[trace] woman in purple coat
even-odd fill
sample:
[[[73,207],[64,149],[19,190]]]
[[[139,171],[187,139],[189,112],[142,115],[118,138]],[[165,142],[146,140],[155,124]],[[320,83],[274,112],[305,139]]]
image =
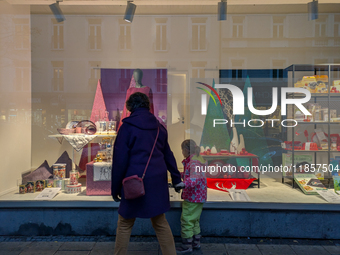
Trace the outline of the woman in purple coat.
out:
[[[136,217],[143,218],[150,218],[158,239],[163,255],[172,255],[176,254],[174,241],[171,230],[164,213],[170,209],[169,193],[167,175],[167,170],[169,170],[171,175],[173,184],[177,190],[184,188],[176,162],[168,143],[168,136],[167,131],[158,121],[154,115],[149,112],[150,103],[148,98],[144,93],[136,92],[130,96],[126,103],[126,108],[131,112],[130,116],[123,119],[123,123],[119,130],[115,141],[114,148],[112,171],[112,197],[116,202],[120,201],[117,229],[114,255],[127,254],[127,249],[133,225]],[[136,199],[128,200],[124,198],[124,193],[122,187],[122,180],[126,177],[134,175],[142,176],[153,146],[157,133],[159,127],[159,135],[144,178],[145,195]]]

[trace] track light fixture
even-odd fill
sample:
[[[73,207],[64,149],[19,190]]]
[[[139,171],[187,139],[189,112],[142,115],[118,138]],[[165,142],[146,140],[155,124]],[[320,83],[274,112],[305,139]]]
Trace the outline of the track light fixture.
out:
[[[313,1],[308,3],[308,18],[309,20],[313,20],[318,19],[318,2],[317,0],[313,0]]]
[[[218,3],[218,18],[219,22],[221,20],[227,20],[227,0],[220,0],[222,1]]]
[[[66,19],[65,18],[59,6],[59,2],[63,1],[61,0],[62,1],[57,1],[56,3],[49,5],[49,6],[55,17],[57,21],[58,22],[62,22]]]
[[[127,5],[125,13],[124,20],[131,23],[133,19],[136,8],[136,5],[131,2],[133,1],[127,1]]]

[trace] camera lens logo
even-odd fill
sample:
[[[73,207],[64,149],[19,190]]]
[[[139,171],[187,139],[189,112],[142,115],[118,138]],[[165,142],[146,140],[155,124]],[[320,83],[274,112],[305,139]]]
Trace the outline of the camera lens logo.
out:
[[[220,97],[215,89],[209,85],[206,84],[201,82],[197,82],[197,83],[205,86],[210,89],[210,90],[214,92],[214,93],[217,97],[222,107],[222,102],[220,98]],[[211,92],[203,88],[199,87],[197,87],[197,88],[202,90],[208,94],[213,100],[216,106],[217,106],[217,103],[214,97],[211,93]]]
[[[303,104],[309,101],[311,97],[311,93],[307,90],[303,88],[287,87],[281,89],[281,115],[283,116],[287,114],[287,105],[293,105],[299,109],[305,115],[311,115],[311,113],[307,110]],[[215,84],[215,89],[227,89],[231,92],[232,96],[233,108],[233,115],[244,115],[245,111],[245,97],[241,89],[235,85],[229,84]],[[252,114],[260,116],[267,116],[273,113],[277,108],[279,99],[278,88],[276,87],[272,87],[272,105],[269,109],[261,110],[255,108],[253,100],[253,88],[248,87],[246,92],[248,96],[247,97],[247,103],[248,109]],[[201,95],[201,115],[207,115],[207,93],[211,98],[217,107],[216,100],[212,93],[206,89],[198,87],[198,89],[203,90],[206,94]],[[246,123],[246,119],[243,119],[243,122],[234,122],[231,118],[230,120],[222,119],[213,119],[213,128],[217,124],[226,124],[230,121],[231,128],[233,124],[241,124],[245,127]],[[264,124],[264,120],[258,119],[252,119],[247,121],[250,127],[262,127]],[[283,119],[280,124],[285,127],[294,127],[299,123],[293,119]],[[216,90],[212,87],[206,84],[201,82],[196,83],[203,85],[212,91],[217,96],[222,108],[222,102]],[[305,98],[291,98],[286,94],[293,94],[296,93],[304,94]],[[280,121],[279,119],[266,119],[265,121],[271,121],[273,127],[275,121]],[[251,125],[254,122],[260,122],[260,126]],[[293,122],[294,124],[290,126],[284,124],[288,122]]]
[[[281,89],[281,115],[286,115],[287,109],[287,105],[291,104],[296,106],[305,115],[312,115],[305,107],[302,103],[307,103],[311,98],[311,93],[307,90],[303,88],[286,87]],[[231,92],[233,100],[233,115],[244,115],[245,102],[245,98],[241,89],[235,85],[229,84],[215,84],[215,88],[227,89]],[[263,116],[272,114],[276,110],[278,103],[278,88],[272,86],[272,105],[269,109],[263,110],[259,110],[254,107],[253,100],[253,88],[249,87],[247,90],[248,97],[247,104],[249,111],[254,114]],[[203,94],[201,98],[201,111],[202,115],[206,115],[207,111],[206,107],[207,99],[206,94]],[[306,96],[303,98],[287,98],[287,93],[300,93]],[[222,107],[221,100],[216,90],[210,86],[204,83],[196,82],[203,85],[212,90],[219,100]],[[217,106],[216,100],[212,94],[208,90],[198,87],[196,87],[206,92],[213,100],[216,106]]]
[[[206,115],[207,113],[207,95],[208,94],[211,98],[214,102],[216,107],[217,105],[217,103],[214,96],[213,95],[209,90],[199,87],[195,87],[197,88],[201,90],[202,90],[207,93],[206,94],[202,94],[201,97],[201,113],[202,115]],[[205,86],[213,92],[217,97],[220,103],[220,104],[222,108],[222,102],[220,97],[215,89],[211,86],[207,84],[201,82],[197,82],[197,83]]]

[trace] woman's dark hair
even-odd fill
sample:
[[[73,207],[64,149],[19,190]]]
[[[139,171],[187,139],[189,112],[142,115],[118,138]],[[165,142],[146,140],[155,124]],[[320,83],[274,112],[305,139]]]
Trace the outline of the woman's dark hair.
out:
[[[195,141],[191,139],[187,139],[182,142],[181,147],[182,149],[186,149],[188,150],[190,155],[195,154],[197,156],[199,156],[200,152],[200,147],[196,145]]]
[[[139,92],[138,92],[131,94],[127,101],[126,102],[126,109],[131,112],[132,112],[138,108],[145,108],[150,109],[150,102],[148,96],[143,93]]]

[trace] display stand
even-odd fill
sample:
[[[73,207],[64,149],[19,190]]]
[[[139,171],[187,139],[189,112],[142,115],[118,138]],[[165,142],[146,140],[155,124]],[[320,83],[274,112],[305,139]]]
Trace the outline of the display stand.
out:
[[[202,155],[203,158],[207,160],[207,162],[214,160],[221,160],[226,161],[230,159],[234,159],[238,158],[249,159],[249,165],[251,170],[252,166],[252,160],[256,158],[257,160],[259,156],[252,154],[249,155]],[[257,174],[257,178],[248,178],[250,180],[252,180],[249,184],[254,180],[256,180],[257,179],[258,183],[258,188],[260,188],[260,172],[258,169]],[[233,182],[237,182],[237,180],[243,180],[245,179],[233,178],[226,178],[232,180]],[[209,179],[217,179],[215,178],[206,178]],[[253,172],[249,172],[252,174],[249,176],[252,176]],[[222,179],[227,179],[225,178],[219,178]]]
[[[294,148],[295,136],[295,127],[292,127],[291,135],[292,139],[292,149],[286,152],[292,154],[292,166],[295,166],[294,157],[295,153],[301,153],[299,152],[310,153],[314,153],[314,160],[315,166],[317,162],[316,155],[320,153],[327,153],[327,165],[329,168],[330,162],[330,153],[340,153],[340,151],[330,151],[331,144],[330,139],[331,130],[331,126],[340,124],[339,122],[331,122],[331,99],[339,101],[340,97],[340,93],[331,93],[331,88],[335,79],[335,78],[339,79],[340,69],[340,65],[326,64],[328,65],[295,65],[289,66],[286,70],[292,73],[291,77],[288,81],[288,87],[293,87],[299,78],[313,74],[314,75],[323,75],[327,74],[328,78],[328,89],[327,93],[311,93],[311,98],[310,103],[315,103],[326,102],[328,109],[328,116],[327,121],[317,121],[309,122],[305,121],[301,122],[298,122],[298,126],[301,125],[314,125],[314,129],[316,129],[318,125],[327,125],[328,135],[327,139],[328,145],[328,150],[297,150]],[[295,188],[294,177],[295,172],[292,167],[292,177],[286,176],[285,177],[282,171],[282,183],[285,183],[285,178],[292,179],[292,188]],[[288,95],[288,98],[302,98],[306,96],[301,93],[293,93]],[[330,180],[332,179],[330,171],[327,171],[326,175],[323,178],[328,179],[328,186],[330,186]],[[292,106],[291,113],[294,119],[295,110]],[[336,110],[340,109],[339,106]]]
[[[82,150],[83,146],[84,148],[86,144],[88,144],[90,148],[90,144],[96,142],[97,139],[100,138],[111,138],[114,140],[116,136],[116,134],[100,134],[90,135],[80,134],[83,135],[83,136],[91,138],[88,143],[84,143],[80,146],[78,150],[71,144],[69,140],[65,139],[65,135],[57,134],[54,135],[49,135],[48,137],[52,138],[56,138],[60,144],[61,144],[64,139],[68,141],[72,147],[72,168],[74,171],[75,167],[75,150],[78,151]],[[78,134],[73,135],[76,137],[77,135]],[[89,154],[91,151],[92,150],[89,150]],[[89,155],[89,159],[91,156],[92,155]],[[87,161],[90,162],[90,160]],[[68,136],[70,136],[69,134]]]

